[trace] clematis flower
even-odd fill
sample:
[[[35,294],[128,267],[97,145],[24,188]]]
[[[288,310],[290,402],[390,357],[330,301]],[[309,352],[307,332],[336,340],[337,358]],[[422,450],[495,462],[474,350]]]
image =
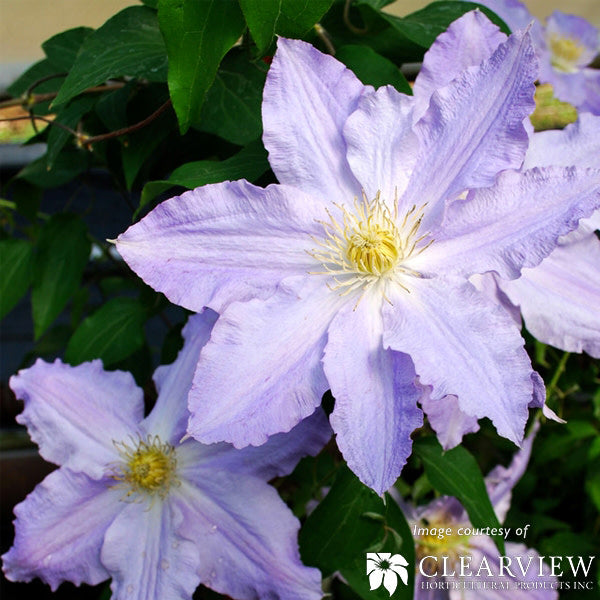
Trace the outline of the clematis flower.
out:
[[[267,78],[263,101],[264,143],[279,184],[262,189],[241,180],[205,186],[164,202],[118,238],[117,249],[136,273],[175,302],[197,312],[207,305],[221,314],[199,361],[189,398],[188,434],[205,443],[227,440],[238,447],[263,444],[270,435],[287,430],[315,410],[328,387],[337,400],[330,420],[345,460],[362,481],[380,493],[394,483],[411,451],[410,433],[423,422],[417,402],[427,389],[434,402],[454,396],[461,410],[471,418],[489,417],[501,435],[520,443],[530,403],[540,391],[519,330],[508,314],[475,289],[467,278],[493,269],[507,278],[517,277],[523,267],[537,265],[554,247],[559,236],[573,229],[600,204],[600,173],[556,168],[518,173],[529,141],[522,122],[533,109],[533,93],[537,70],[529,33],[520,31],[503,42],[477,66],[465,69],[422,102],[386,86],[376,91],[364,85],[340,63],[303,42],[281,39]]]
[[[492,538],[476,532],[461,504],[454,497],[441,497],[424,506],[413,507],[404,502],[396,492],[395,496],[403,510],[413,532],[417,532],[415,539],[415,554],[417,563],[414,600],[459,600],[549,600],[558,598],[558,583],[546,563],[540,563],[540,554],[521,543],[505,542],[504,569],[500,571],[500,555]],[[503,523],[509,508],[512,489],[524,473],[528,462],[534,437],[534,432],[526,438],[520,451],[516,454],[508,468],[497,466],[486,476],[486,487],[499,521]],[[470,558],[462,561],[469,567],[463,572],[471,572],[469,576],[461,577],[460,556]],[[431,583],[445,582],[446,586],[432,587]],[[477,587],[476,582],[488,582]],[[519,564],[523,565],[524,575],[519,568]]]
[[[555,96],[561,100],[572,104],[581,111],[600,115],[600,70],[588,67],[600,52],[600,38],[598,29],[585,19],[578,16],[555,11],[548,17],[544,26],[534,17],[529,12],[525,5],[518,0],[485,0],[480,3],[498,14],[513,31],[527,27],[529,23],[534,23],[532,31],[540,64],[540,82],[552,84]]]
[[[297,545],[299,523],[266,480],[290,472],[302,454],[318,452],[331,434],[324,413],[318,412],[285,436],[273,436],[265,446],[238,451],[227,444],[205,446],[190,439],[179,443],[185,432],[185,400],[201,347],[207,342],[216,314],[208,312],[192,317],[184,330],[186,344],[173,365],[158,368],[154,378],[160,394],[152,413],[143,418],[143,394],[129,373],[103,371],[100,360],[72,367],[57,360],[51,365],[40,360],[11,379],[11,387],[26,406],[17,421],[27,426],[44,459],[60,465],[15,510],[15,543],[3,557],[3,570],[10,581],[29,581],[37,576],[55,589],[63,580],[94,585],[112,576],[113,599],[190,599],[199,582],[235,599],[269,598],[318,600],[322,596],[319,571],[301,565]]]

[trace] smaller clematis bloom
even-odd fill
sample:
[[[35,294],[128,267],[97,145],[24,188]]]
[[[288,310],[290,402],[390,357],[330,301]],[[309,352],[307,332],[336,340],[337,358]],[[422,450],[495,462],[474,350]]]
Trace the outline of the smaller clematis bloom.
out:
[[[210,311],[191,317],[184,331],[185,345],[175,362],[154,372],[159,396],[152,413],[143,418],[143,394],[129,373],[104,371],[99,360],[73,367],[56,360],[52,365],[40,360],[11,379],[11,387],[26,406],[17,420],[27,426],[32,439],[38,443],[42,457],[62,467],[49,475],[15,510],[15,545],[2,557],[4,573],[10,581],[28,581],[38,576],[54,590],[63,580],[94,585],[112,576],[112,598],[134,600],[190,599],[199,583],[237,599],[319,600],[322,595],[319,571],[301,565],[297,544],[298,522],[267,480],[290,472],[302,455],[318,452],[332,433],[321,410],[285,436],[274,436],[263,447],[237,450],[227,444],[203,445],[191,439],[181,442],[186,424],[186,399],[200,350],[208,339],[217,314]]]
[[[598,29],[585,19],[578,16],[555,11],[548,17],[544,26],[534,17],[529,12],[525,5],[518,0],[483,0],[482,4],[498,14],[513,31],[524,28],[533,22],[532,33],[540,63],[540,82],[552,84],[556,97],[575,106],[578,110],[600,115],[600,70],[588,67],[600,52],[600,38]]]
[[[415,536],[416,568],[414,600],[534,600],[554,600],[558,597],[556,577],[551,576],[549,567],[541,559],[537,552],[520,543],[505,542],[505,554],[501,561],[500,554],[491,537],[478,533],[469,521],[467,513],[457,499],[450,497],[441,497],[424,506],[412,507],[398,499]],[[499,521],[503,522],[510,507],[511,491],[525,471],[531,451],[534,434],[530,434],[508,468],[497,466],[486,476],[486,485],[489,496]],[[432,582],[440,583],[443,579],[449,586],[432,588]],[[519,564],[523,565],[524,574],[519,568]],[[486,584],[477,586],[477,581]]]

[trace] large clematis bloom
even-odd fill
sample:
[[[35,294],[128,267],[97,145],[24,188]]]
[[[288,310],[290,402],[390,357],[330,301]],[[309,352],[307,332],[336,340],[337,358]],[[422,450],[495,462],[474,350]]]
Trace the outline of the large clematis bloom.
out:
[[[531,15],[525,5],[518,0],[483,0],[482,4],[497,13],[513,31],[524,28],[533,23],[532,33],[540,63],[540,82],[552,84],[556,97],[572,104],[581,111],[600,115],[600,70],[588,67],[600,52],[600,31],[583,17],[563,13],[557,10],[548,16],[544,25]]]
[[[499,553],[492,538],[474,529],[463,506],[453,497],[441,497],[424,506],[413,507],[403,501],[396,495],[415,535],[415,553],[418,567],[415,582],[415,600],[523,600],[553,600],[557,598],[559,584],[556,577],[552,576],[549,567],[543,562],[540,576],[540,555],[522,543],[506,542],[502,570]],[[489,496],[499,521],[504,522],[510,503],[512,489],[522,476],[528,463],[534,435],[527,437],[520,451],[516,453],[509,467],[497,466],[486,476],[486,485]],[[463,570],[472,574],[461,578],[460,556],[469,557],[468,568]],[[445,586],[431,586],[432,582],[439,583],[442,578],[446,582]],[[519,569],[519,564],[523,565],[524,574]],[[477,582],[487,583],[477,586]]]
[[[117,239],[118,252],[147,283],[192,311],[208,305],[221,314],[198,365],[189,398],[189,434],[206,443],[225,440],[239,446],[263,444],[271,434],[288,430],[318,407],[322,394],[330,387],[336,401],[330,420],[345,460],[364,483],[381,493],[394,483],[411,451],[410,433],[423,422],[417,402],[427,394],[435,403],[450,398],[471,418],[489,417],[501,435],[520,443],[530,403],[541,391],[517,327],[509,315],[473,287],[467,279],[473,274],[494,270],[508,278],[517,277],[524,266],[535,266],[554,248],[557,239],[600,205],[600,172],[553,168],[518,173],[529,141],[522,122],[532,110],[536,63],[529,33],[520,31],[491,50],[486,42],[482,64],[464,69],[445,85],[413,99],[387,86],[376,91],[364,85],[340,63],[303,42],[281,39],[266,81],[263,103],[264,141],[272,168],[281,184],[261,189],[241,180],[205,186],[164,202]]]
[[[112,576],[113,599],[190,599],[199,582],[235,599],[269,598],[315,600],[322,598],[319,571],[301,565],[297,544],[298,521],[266,480],[290,472],[303,454],[318,452],[330,435],[330,428],[321,410],[286,435],[274,436],[262,447],[237,450],[227,444],[205,446],[192,439],[179,443],[185,432],[186,398],[201,347],[207,342],[216,314],[208,311],[191,318],[184,331],[186,342],[175,363],[154,373],[160,397],[151,413],[144,419],[143,394],[129,373],[103,370],[100,360],[72,367],[59,361],[49,364],[40,360],[11,379],[11,387],[26,405],[18,420],[27,427],[45,459],[60,465],[15,510],[15,544],[3,557],[4,572],[11,581],[28,581],[37,576],[55,589],[63,580],[94,585]]]

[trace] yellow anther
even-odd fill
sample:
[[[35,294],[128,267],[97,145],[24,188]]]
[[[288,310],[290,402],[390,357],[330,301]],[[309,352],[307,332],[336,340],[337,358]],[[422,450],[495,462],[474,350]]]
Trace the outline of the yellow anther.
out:
[[[583,47],[571,38],[555,35],[550,36],[549,42],[551,53],[551,63],[554,68],[560,71],[568,73],[578,72],[579,66],[577,63],[583,52]]]

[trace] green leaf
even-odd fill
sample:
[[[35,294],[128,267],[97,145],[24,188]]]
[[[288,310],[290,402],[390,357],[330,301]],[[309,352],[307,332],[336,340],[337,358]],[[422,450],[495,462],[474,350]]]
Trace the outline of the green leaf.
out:
[[[19,172],[17,177],[37,186],[45,189],[60,186],[74,178],[86,170],[88,166],[88,158],[85,152],[74,149],[69,149],[62,152],[57,156],[52,165],[48,165],[48,155],[46,154],[38,159],[30,163]]]
[[[141,0],[143,4],[150,7],[154,9],[158,9],[158,0]]]
[[[60,71],[68,72],[73,67],[78,52],[85,40],[94,30],[87,27],[78,27],[58,34],[50,38],[43,43],[42,47],[49,61]]]
[[[57,75],[62,72],[48,59],[44,59],[34,64],[28,69],[15,81],[6,89],[7,93],[14,97],[18,97],[25,93],[35,82],[53,75]],[[43,93],[54,92],[58,90],[66,77],[62,76],[47,80],[35,87],[34,93]]]
[[[451,23],[466,13],[477,8],[481,10],[506,33],[511,33],[504,22],[490,10],[477,4],[460,0],[442,0],[444,1],[433,2],[424,8],[402,18],[382,12],[378,12],[394,29],[411,41],[425,48],[429,48],[438,36],[445,31]],[[372,4],[363,0],[360,4],[364,6]]]
[[[159,29],[155,10],[142,6],[133,6],[125,9],[110,19],[102,26],[86,38],[78,54],[74,65],[53,103],[54,108],[66,102],[88,88],[102,83],[111,78],[125,77],[144,78],[150,81],[165,81],[167,69],[166,49]]]
[[[400,553],[407,561],[408,583],[406,587],[399,578],[396,590],[393,595],[394,600],[413,600],[415,570],[415,547],[410,528],[402,512],[396,503],[390,496],[386,494],[385,512],[384,517],[388,535],[381,540],[379,549],[373,551],[381,552]],[[365,552],[356,557],[352,564],[341,569],[341,574],[351,587],[363,600],[382,599],[389,599],[389,595],[383,587],[372,591],[365,571],[366,561]]]
[[[46,163],[48,168],[52,168],[59,154],[65,145],[69,140],[75,141],[74,135],[67,130],[56,124],[57,123],[76,131],[77,125],[85,114],[91,111],[97,99],[95,96],[85,96],[80,98],[75,99],[58,112],[55,120],[50,126],[47,145]]]
[[[365,85],[372,85],[377,88],[386,85],[392,85],[400,92],[405,94],[412,95],[412,90],[408,82],[396,65],[367,46],[357,45],[345,45],[336,50],[336,58],[342,62],[352,70]]]
[[[497,518],[489,498],[481,471],[474,457],[462,446],[458,446],[445,453],[436,438],[432,437],[418,439],[413,446],[413,451],[423,462],[427,476],[433,486],[439,493],[453,496],[458,499],[468,513],[471,522],[474,527],[484,527],[499,528],[500,524]],[[504,555],[504,540],[502,536],[493,536],[499,551]]]
[[[244,145],[261,136],[262,132],[261,103],[266,72],[250,61],[244,52],[232,52],[223,61],[213,84],[208,92],[198,120],[194,125],[203,131],[215,134],[237,145]]]
[[[169,110],[162,113],[152,123],[133,133],[128,135],[126,141],[121,148],[122,163],[125,180],[128,189],[131,189],[135,180],[146,160],[153,155],[157,148],[169,134],[176,130],[176,121],[173,112]],[[160,106],[155,106],[153,109],[149,108],[145,112],[150,115]],[[160,96],[155,96],[154,100],[161,100],[160,105],[167,99]]]
[[[87,236],[87,229],[81,218],[67,213],[54,216],[44,224],[36,244],[34,262],[34,276],[32,292],[32,305],[35,339],[39,338],[63,309],[69,299],[77,289],[90,254],[90,242]]]
[[[178,118],[181,134],[185,133],[192,122],[197,120],[207,92],[214,80],[221,60],[242,35],[245,25],[243,16],[236,0],[160,0],[158,15],[161,31],[165,40],[169,59],[168,79],[169,91]]]
[[[363,598],[390,598],[385,589],[371,592],[366,574],[366,554],[376,545],[384,551],[402,554],[409,563],[409,585],[405,587],[400,581],[394,598],[412,599],[414,572],[414,543],[408,526],[399,508],[389,496],[385,502],[374,492],[362,484],[344,464],[338,471],[336,478],[326,497],[308,517],[300,532],[299,541],[302,559],[305,564],[317,566],[325,577],[338,570],[354,590]],[[382,515],[383,522],[372,518],[372,514]],[[393,529],[397,535],[386,533],[386,529]],[[402,539],[402,546],[398,547],[398,541]]]
[[[293,38],[300,38],[313,27],[328,10],[332,4],[334,0],[239,0],[243,12],[251,34],[254,40],[261,51],[265,50],[271,42],[275,34]]]
[[[102,359],[105,367],[125,358],[140,348],[144,343],[144,335],[143,326],[147,317],[147,312],[141,303],[136,299],[125,297],[119,297],[110,300],[82,322],[80,326],[76,329],[67,346],[65,356],[68,363],[76,364],[96,358]]]
[[[251,182],[256,180],[269,169],[267,154],[260,139],[253,143],[248,145],[233,156],[223,161],[212,161],[206,160],[193,162],[185,164],[174,171],[168,180],[153,181],[146,184],[143,189],[140,204],[134,216],[136,218],[140,210],[146,206],[153,198],[174,186],[181,186],[190,189],[204,185],[229,180],[246,179]]]
[[[32,280],[31,260],[32,256],[32,245],[28,240],[12,239],[0,240],[0,269],[2,273],[0,280],[0,319],[10,312],[27,290]]]

